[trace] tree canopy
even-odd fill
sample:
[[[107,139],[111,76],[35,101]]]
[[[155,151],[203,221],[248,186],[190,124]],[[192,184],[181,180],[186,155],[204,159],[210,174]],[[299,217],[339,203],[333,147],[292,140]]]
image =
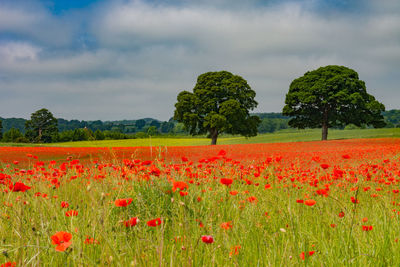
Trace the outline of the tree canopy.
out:
[[[259,116],[250,116],[249,111],[254,109],[258,104],[254,99],[256,95],[255,91],[251,89],[246,80],[239,76],[226,71],[221,71],[217,72],[208,72],[200,75],[194,88],[193,93],[188,91],[183,91],[178,94],[175,106],[174,119],[184,124],[189,133],[193,135],[208,133],[212,140],[211,144],[216,144],[219,133],[239,134],[248,137],[257,135],[257,128],[260,122]]]
[[[328,132],[328,127],[342,127],[348,124],[353,124],[360,127],[363,124],[371,125],[375,127],[385,127],[384,119],[381,113],[385,110],[384,105],[379,102],[371,95],[367,93],[366,89],[365,82],[359,79],[357,72],[349,68],[343,66],[329,65],[331,66],[321,67],[316,70],[307,72],[303,76],[292,81],[290,85],[289,92],[286,94],[285,105],[283,109],[283,115],[292,117],[289,122],[290,127],[305,128],[322,128],[322,140],[327,140]]]
[[[31,141],[36,142],[49,142],[53,141],[53,139],[57,138],[58,131],[57,124],[57,119],[53,116],[51,112],[43,108],[31,114],[31,120],[26,121],[25,125],[26,131],[26,135]]]

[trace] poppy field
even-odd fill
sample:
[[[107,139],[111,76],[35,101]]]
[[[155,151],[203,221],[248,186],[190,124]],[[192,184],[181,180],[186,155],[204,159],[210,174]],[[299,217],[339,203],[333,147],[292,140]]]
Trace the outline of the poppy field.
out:
[[[84,148],[37,147],[0,147],[0,195],[2,205],[0,215],[0,266],[222,266],[355,265],[400,266],[400,138],[382,138],[286,143],[178,147]]]

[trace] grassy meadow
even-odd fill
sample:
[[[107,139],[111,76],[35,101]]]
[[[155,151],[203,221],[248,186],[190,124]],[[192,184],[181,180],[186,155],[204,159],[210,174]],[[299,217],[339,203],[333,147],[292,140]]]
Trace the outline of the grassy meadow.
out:
[[[155,147],[166,146],[189,146],[210,145],[210,139],[205,137],[189,137],[154,137],[142,139],[109,140],[93,141],[84,141],[44,144],[3,143],[0,143],[0,146],[44,146],[67,147],[130,147],[151,146]],[[309,129],[303,130],[289,129],[267,134],[260,134],[255,137],[247,138],[240,136],[229,136],[223,135],[218,138],[217,144],[225,145],[236,144],[273,143],[295,142],[312,141],[317,141],[321,139],[321,129]],[[329,140],[348,139],[379,138],[389,138],[400,137],[400,128],[383,128],[381,129],[366,129],[340,130],[330,129],[328,138]]]

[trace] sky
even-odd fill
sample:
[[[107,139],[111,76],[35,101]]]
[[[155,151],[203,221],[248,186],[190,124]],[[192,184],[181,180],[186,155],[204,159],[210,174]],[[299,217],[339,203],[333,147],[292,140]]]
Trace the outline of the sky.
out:
[[[87,120],[118,120],[150,117],[165,121],[172,117],[178,93],[183,90],[192,91],[198,76],[204,72],[226,70],[243,77],[256,93],[257,108],[252,112],[281,112],[291,81],[320,66],[341,65],[354,69],[366,84],[367,92],[373,95],[389,109],[400,109],[400,1],[393,0],[198,0],[0,0],[0,118],[29,118],[32,112],[46,107],[56,118]]]

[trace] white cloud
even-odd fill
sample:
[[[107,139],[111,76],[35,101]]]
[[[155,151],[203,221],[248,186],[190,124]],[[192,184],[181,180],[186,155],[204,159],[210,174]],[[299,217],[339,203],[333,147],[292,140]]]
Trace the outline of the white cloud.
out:
[[[27,59],[29,61],[36,60],[41,49],[28,43],[22,42],[10,42],[6,43],[0,44],[0,59],[4,60],[7,65],[13,62],[22,60],[26,62]]]
[[[400,99],[399,78],[396,72],[400,67],[400,8],[397,1],[387,1],[391,8],[374,6],[366,13],[360,14],[335,12],[335,16],[326,16],[309,7],[316,1],[294,2],[264,7],[236,4],[232,9],[221,8],[226,4],[226,0],[219,1],[218,6],[210,7],[208,0],[204,0],[201,4],[151,4],[141,1],[120,1],[112,2],[86,13],[90,31],[85,34],[94,37],[96,49],[77,49],[67,44],[73,43],[79,31],[71,19],[78,15],[54,18],[43,10],[33,15],[22,8],[14,9],[16,18],[20,17],[23,24],[17,19],[0,17],[0,31],[11,31],[26,35],[31,41],[12,41],[0,43],[0,60],[0,78],[0,91],[4,97],[0,101],[0,115],[14,116],[19,109],[29,115],[39,105],[48,107],[61,117],[85,119],[113,119],[146,117],[150,116],[161,119],[168,119],[172,116],[177,93],[182,90],[192,90],[199,73],[224,69],[243,76],[257,93],[258,112],[281,111],[290,82],[307,71],[329,64],[345,65],[358,71],[361,79],[366,81],[367,89],[389,108],[399,108],[396,99]],[[57,27],[44,26],[48,23],[67,28],[65,39],[60,44],[45,41],[64,34],[63,30],[53,33]],[[22,99],[27,92],[36,97]],[[20,102],[18,110],[14,108]]]
[[[73,36],[73,32],[77,29],[79,21],[75,21],[67,17],[53,17],[50,13],[37,3],[35,4],[28,2],[29,4],[25,6],[20,1],[15,1],[10,4],[0,3],[0,33],[10,34],[18,36],[33,42],[54,47],[64,47],[71,44]]]

